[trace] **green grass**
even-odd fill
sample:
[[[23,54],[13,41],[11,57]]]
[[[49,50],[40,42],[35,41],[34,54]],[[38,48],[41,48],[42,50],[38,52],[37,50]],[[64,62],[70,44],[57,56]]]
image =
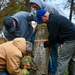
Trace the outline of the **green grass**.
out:
[[[65,74],[63,75],[68,75],[68,67],[66,67]]]

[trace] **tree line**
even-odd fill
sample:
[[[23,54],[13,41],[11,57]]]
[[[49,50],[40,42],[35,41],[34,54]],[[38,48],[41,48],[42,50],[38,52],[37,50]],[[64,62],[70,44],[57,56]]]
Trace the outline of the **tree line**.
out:
[[[12,16],[11,15],[20,11],[25,11],[30,12],[31,10],[30,3],[29,5],[29,0],[0,0],[0,31],[2,29],[3,25],[2,20],[3,22],[4,17],[8,16]],[[64,5],[64,9],[66,9],[68,6],[70,10],[69,18],[71,20],[72,19],[72,15],[75,14],[75,0],[67,0],[67,3],[65,7]],[[44,1],[45,1],[46,0],[44,0]]]

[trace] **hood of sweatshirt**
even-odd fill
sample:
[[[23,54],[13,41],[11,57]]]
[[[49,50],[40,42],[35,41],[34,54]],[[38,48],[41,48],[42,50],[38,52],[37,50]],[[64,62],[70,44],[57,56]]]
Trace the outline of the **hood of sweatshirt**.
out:
[[[37,4],[40,8],[44,8],[45,6],[45,2],[42,0],[30,0],[29,3],[33,3]]]
[[[61,14],[59,15],[67,16],[59,9],[60,8],[55,5],[51,3],[46,2],[42,0],[30,0],[29,4],[30,3],[34,3],[38,5],[41,9],[44,9],[51,13],[51,12],[57,14]]]
[[[25,55],[26,49],[26,40],[23,38],[15,38],[13,41],[13,45],[14,45],[21,51],[23,55]]]

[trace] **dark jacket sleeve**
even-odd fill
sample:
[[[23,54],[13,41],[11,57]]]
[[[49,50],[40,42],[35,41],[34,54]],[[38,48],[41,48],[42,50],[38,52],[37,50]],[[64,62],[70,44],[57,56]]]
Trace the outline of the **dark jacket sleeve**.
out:
[[[48,41],[49,39],[48,44],[50,46],[56,43],[57,41],[58,36],[59,28],[57,23],[53,21],[52,21],[48,22],[47,26],[48,25],[49,34]]]

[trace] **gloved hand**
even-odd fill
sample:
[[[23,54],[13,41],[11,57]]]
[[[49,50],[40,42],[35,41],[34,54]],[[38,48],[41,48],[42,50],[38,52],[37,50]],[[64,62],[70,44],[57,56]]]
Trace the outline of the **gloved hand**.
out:
[[[24,69],[27,69],[29,71],[33,70],[36,71],[38,69],[32,66],[24,65]]]
[[[28,75],[29,73],[30,72],[26,69],[23,69],[24,75]]]
[[[44,48],[49,47],[47,46],[51,46],[50,45],[49,41],[45,41],[47,42],[44,42]]]

